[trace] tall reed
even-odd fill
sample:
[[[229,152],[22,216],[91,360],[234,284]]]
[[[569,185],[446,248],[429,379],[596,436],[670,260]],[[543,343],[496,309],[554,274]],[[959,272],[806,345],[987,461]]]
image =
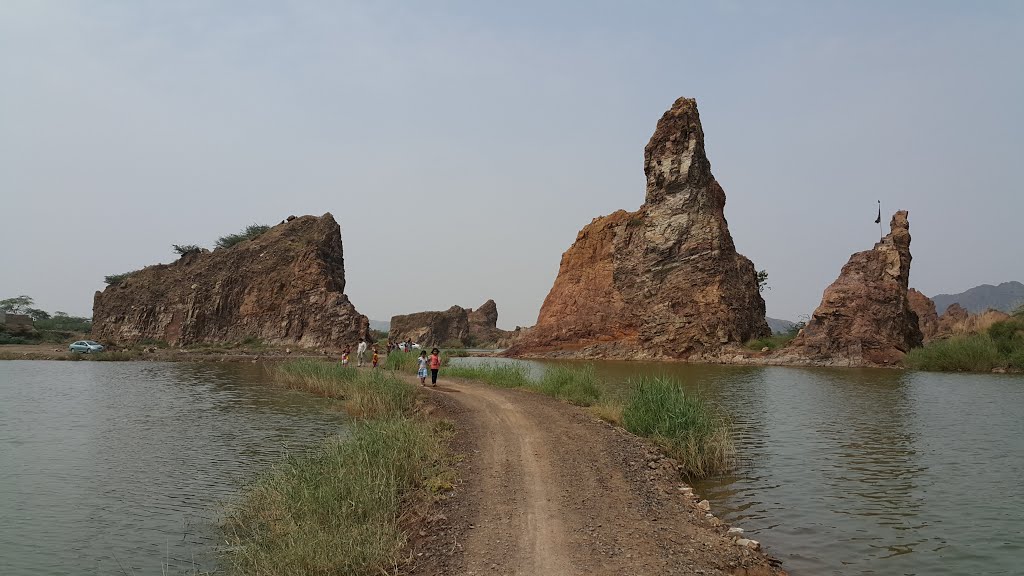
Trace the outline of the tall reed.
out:
[[[698,395],[685,393],[677,381],[660,377],[642,377],[631,381],[632,391],[622,411],[623,424],[626,429],[635,434],[652,438],[680,463],[685,474],[696,478],[727,471],[733,464],[735,459],[735,449],[732,439],[730,422],[722,411],[715,405]]]

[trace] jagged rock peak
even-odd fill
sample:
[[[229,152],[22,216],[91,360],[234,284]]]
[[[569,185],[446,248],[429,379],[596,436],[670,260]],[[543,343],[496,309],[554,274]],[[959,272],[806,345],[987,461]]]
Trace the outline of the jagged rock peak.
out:
[[[656,203],[666,196],[686,187],[698,187],[706,185],[712,178],[710,164],[705,153],[703,132],[695,99],[681,97],[675,101],[672,107],[664,113],[658,123],[655,131],[645,149],[645,160],[644,169],[647,181],[646,203]]]
[[[891,232],[868,250],[853,254],[836,279],[824,292],[822,300],[804,329],[780,355],[790,362],[856,366],[871,365],[892,365],[898,363],[911,348],[921,345],[923,338],[917,315],[913,309],[907,292],[911,261],[908,212],[899,210],[890,221]]]

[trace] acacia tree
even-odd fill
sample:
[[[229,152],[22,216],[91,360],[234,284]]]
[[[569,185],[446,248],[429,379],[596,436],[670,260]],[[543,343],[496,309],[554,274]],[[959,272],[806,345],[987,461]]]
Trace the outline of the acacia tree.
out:
[[[17,297],[0,300],[0,310],[13,314],[23,314],[28,313],[35,301],[29,295],[21,295]]]

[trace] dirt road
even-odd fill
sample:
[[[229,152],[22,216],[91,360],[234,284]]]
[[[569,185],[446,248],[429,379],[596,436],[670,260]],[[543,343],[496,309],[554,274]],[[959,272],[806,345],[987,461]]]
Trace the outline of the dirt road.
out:
[[[456,424],[455,450],[464,457],[457,467],[461,482],[413,545],[413,574],[568,576],[572,575],[727,574],[782,574],[764,554],[739,543],[716,518],[708,518],[680,480],[673,461],[664,458],[638,438],[598,420],[583,410],[529,391],[499,389],[482,384],[442,379],[430,396]]]

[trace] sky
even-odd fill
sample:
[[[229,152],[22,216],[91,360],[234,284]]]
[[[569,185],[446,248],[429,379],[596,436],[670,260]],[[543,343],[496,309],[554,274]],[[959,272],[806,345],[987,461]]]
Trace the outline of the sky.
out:
[[[1024,139],[1024,2],[546,1],[295,1],[68,2],[5,0],[0,6],[0,298],[29,294],[41,309],[88,316],[104,276],[174,259],[171,244],[212,245],[218,237],[256,223],[276,224],[289,215],[332,213],[342,226],[348,294],[359,311],[378,321],[399,314],[497,301],[500,328],[532,325],[557,273],[560,258],[584,224],[619,209],[636,210],[644,200],[643,149],[662,113],[680,96],[697,98],[713,173],[727,193],[726,216],[738,250],[768,272],[767,315],[793,320],[811,312],[850,255],[877,242],[876,201],[880,199],[885,223],[896,209],[910,210],[913,285],[926,294],[956,293],[982,283],[1024,280],[1021,234],[1024,199],[1019,169]]]

